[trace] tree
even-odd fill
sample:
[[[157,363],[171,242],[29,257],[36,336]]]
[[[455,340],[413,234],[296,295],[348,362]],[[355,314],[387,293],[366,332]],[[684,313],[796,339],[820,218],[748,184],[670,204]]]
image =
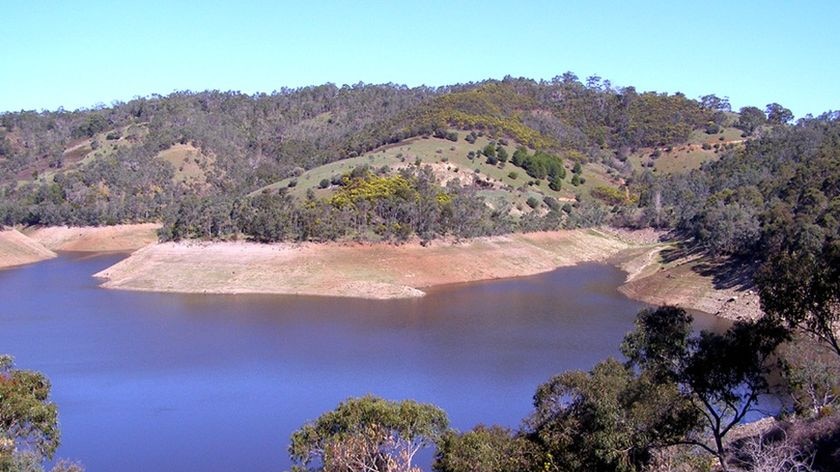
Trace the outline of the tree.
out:
[[[684,443],[696,445],[715,456],[726,471],[728,452],[723,439],[735,425],[739,424],[752,409],[760,395],[770,392],[766,377],[770,370],[769,360],[778,345],[787,339],[788,332],[767,317],[755,322],[737,322],[723,334],[703,332],[696,336],[690,336],[692,318],[680,308],[666,306],[642,311],[637,318],[635,329],[624,340],[621,352],[629,359],[628,364],[640,368],[659,381],[673,383],[690,403],[712,438],[711,445],[701,436],[690,434],[683,439]]]
[[[314,460],[327,471],[377,471],[406,472],[416,470],[412,464],[414,456],[420,449],[436,444],[448,429],[448,420],[444,411],[433,405],[410,401],[394,402],[371,396],[352,398],[340,403],[336,409],[323,415],[293,433],[289,450],[292,460],[298,464],[298,469],[310,466]]]
[[[705,109],[715,111],[731,111],[731,108],[728,97],[720,98],[713,94],[703,96],[699,99],[701,106]]]
[[[535,440],[544,447],[554,467],[562,465],[563,470],[582,471],[634,471],[643,468],[651,458],[650,452],[655,448],[679,442],[698,421],[697,414],[673,383],[659,382],[647,375],[638,375],[629,367],[612,358],[596,365],[590,372],[569,372],[558,375],[539,387],[534,397],[535,411],[526,421]]]
[[[794,342],[789,343],[781,348],[783,389],[792,401],[795,412],[800,415],[816,417],[824,413],[826,409],[837,404],[840,399],[840,364],[836,362],[835,353],[823,344],[819,344],[808,338],[797,337]]]
[[[789,327],[801,330],[825,343],[840,357],[840,335],[837,330],[840,325],[840,241],[832,236],[826,237],[820,228],[810,225],[785,238],[755,276],[763,311],[770,317],[784,323]]]
[[[38,465],[43,459],[51,459],[59,444],[60,436],[57,421],[57,406],[49,400],[50,383],[41,373],[16,369],[12,357],[3,354],[0,358],[0,470],[5,470],[21,460],[31,461]]]
[[[766,106],[767,121],[772,124],[781,125],[790,122],[794,116],[790,110],[777,103],[771,103]]]
[[[752,135],[756,129],[767,122],[767,119],[763,111],[756,107],[748,106],[740,109],[739,113],[740,115],[738,120],[735,125],[735,127],[742,130],[747,135]]]
[[[487,157],[496,157],[496,146],[493,142],[489,143],[482,149],[482,153]]]
[[[447,432],[439,443],[433,468],[436,472],[518,472],[528,470],[537,470],[543,461],[541,451],[537,445],[519,434],[515,434],[503,427],[479,425],[473,429],[464,433]]]

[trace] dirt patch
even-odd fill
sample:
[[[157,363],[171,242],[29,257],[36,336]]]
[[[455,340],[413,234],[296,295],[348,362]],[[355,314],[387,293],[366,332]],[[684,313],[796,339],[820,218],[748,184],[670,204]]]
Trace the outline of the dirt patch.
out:
[[[158,241],[157,232],[161,225],[157,223],[143,223],[96,227],[69,227],[65,226],[53,227],[31,228],[24,231],[28,237],[53,251],[116,252],[130,252]]]
[[[472,239],[464,242],[438,241],[427,247],[412,243],[397,246],[385,244],[261,244],[238,242],[214,243],[166,243],[149,246],[138,251],[128,258],[96,275],[105,279],[104,287],[130,290],[199,293],[273,293],[319,295],[371,298],[401,298],[423,296],[422,288],[436,285],[531,275],[583,262],[603,261],[630,246],[598,230],[576,230],[511,235]]]
[[[758,295],[748,275],[735,281],[727,279],[721,275],[726,273],[725,264],[697,254],[688,254],[678,257],[672,257],[664,255],[677,251],[672,244],[663,244],[652,248],[635,248],[619,255],[611,261],[628,273],[627,282],[618,289],[627,296],[654,305],[668,304],[709,313],[729,320],[754,320],[763,316]]]
[[[31,239],[25,235],[14,229],[0,230],[0,269],[2,269],[37,262],[55,257],[56,254],[38,242]]]

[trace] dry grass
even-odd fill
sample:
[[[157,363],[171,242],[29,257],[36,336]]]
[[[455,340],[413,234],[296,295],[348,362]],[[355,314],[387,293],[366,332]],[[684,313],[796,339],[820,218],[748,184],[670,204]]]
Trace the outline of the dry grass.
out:
[[[191,144],[176,144],[171,147],[157,154],[157,158],[165,161],[171,164],[175,172],[173,181],[177,183],[183,183],[187,185],[196,185],[203,186],[207,184],[207,173],[213,168],[215,161],[213,158],[205,155],[197,148]]]

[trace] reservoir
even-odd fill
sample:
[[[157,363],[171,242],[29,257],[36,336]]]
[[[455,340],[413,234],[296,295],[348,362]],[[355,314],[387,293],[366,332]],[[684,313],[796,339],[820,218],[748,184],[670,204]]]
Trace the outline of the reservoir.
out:
[[[42,371],[52,381],[52,399],[58,404],[63,442],[56,456],[81,461],[88,471],[283,470],[290,468],[287,449],[290,434],[302,424],[331,409],[346,397],[372,394],[394,400],[409,399],[436,404],[447,412],[453,427],[464,431],[480,423],[517,427],[530,412],[535,388],[553,375],[571,369],[587,369],[609,356],[618,356],[619,344],[642,306],[617,292],[625,274],[609,265],[587,264],[530,277],[437,287],[422,298],[384,301],[320,297],[252,295],[187,295],[102,290],[91,275],[119,261],[125,255],[64,253],[57,259],[0,272],[0,352],[13,355],[19,368]],[[696,317],[700,328],[719,329],[727,324],[708,315]]]

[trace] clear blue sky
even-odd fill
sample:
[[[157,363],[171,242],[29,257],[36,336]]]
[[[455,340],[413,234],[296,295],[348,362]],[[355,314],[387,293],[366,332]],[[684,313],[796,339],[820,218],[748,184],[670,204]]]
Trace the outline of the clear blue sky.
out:
[[[570,69],[582,78],[596,74],[619,86],[634,85],[639,90],[680,91],[693,98],[706,93],[729,96],[734,107],[780,102],[799,116],[840,108],[840,33],[840,1],[587,1],[421,1],[235,1],[60,1],[4,0],[0,33],[0,111],[65,107],[71,109],[177,90],[237,90],[248,93],[332,82],[338,84],[362,82],[441,85],[514,75],[547,80]]]

